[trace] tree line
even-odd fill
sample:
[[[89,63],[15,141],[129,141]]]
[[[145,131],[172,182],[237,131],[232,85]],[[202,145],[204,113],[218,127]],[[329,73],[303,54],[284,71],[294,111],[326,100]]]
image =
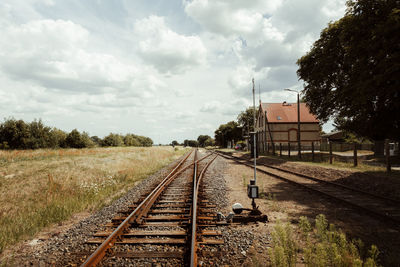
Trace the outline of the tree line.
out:
[[[191,140],[185,139],[183,143],[181,144],[177,141],[175,140],[171,142],[172,147],[173,146],[180,145],[194,147],[201,147],[214,146],[215,144],[215,140],[211,137],[208,135],[199,135],[197,139],[198,140]]]
[[[234,141],[234,143],[244,139],[244,135],[248,135],[249,132],[253,131],[253,108],[249,108],[240,113],[237,118],[237,121],[231,121],[225,124],[221,124],[217,130],[215,130],[215,139],[214,139],[208,135],[199,135],[197,140],[190,140],[186,139],[182,144],[175,140],[170,143],[174,146],[179,145],[195,147],[202,147],[213,146],[217,145],[223,147],[227,146],[228,141]],[[243,141],[241,143],[245,144]]]
[[[40,119],[30,122],[26,122],[12,118],[6,119],[0,124],[0,149],[28,149],[51,148],[82,148],[102,146],[102,147],[119,146],[141,146],[148,147],[153,145],[153,142],[151,138],[137,135],[129,133],[125,135],[111,133],[103,138],[99,138],[98,136],[90,136],[87,132],[83,131],[82,133],[75,129],[68,133],[57,128],[45,126]]]
[[[244,141],[244,136],[253,131],[253,119],[254,109],[250,107],[243,111],[237,116],[237,121],[230,121],[225,124],[221,124],[218,129],[215,130],[215,139],[214,139],[208,135],[201,135],[195,140],[186,140],[181,144],[175,140],[170,143],[174,146],[179,145],[195,147],[202,147],[213,146],[217,145],[221,147],[227,147],[228,142],[232,141],[236,144],[237,143],[243,146],[245,145]]]
[[[244,140],[244,136],[248,136],[250,132],[254,131],[253,123],[253,119],[254,109],[250,107],[245,110],[239,113],[236,120],[228,122],[219,126],[215,131],[215,141],[217,146],[223,147],[227,147],[228,143],[233,141],[233,143],[243,146],[245,145]],[[257,113],[257,108],[256,111]]]

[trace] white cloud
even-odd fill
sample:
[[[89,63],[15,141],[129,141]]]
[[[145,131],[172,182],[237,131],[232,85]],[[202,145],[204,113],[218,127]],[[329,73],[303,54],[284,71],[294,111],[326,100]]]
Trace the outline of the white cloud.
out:
[[[20,25],[14,25],[6,27],[3,32],[3,37],[0,42],[0,66],[3,72],[17,80],[27,80],[46,88],[65,91],[94,93],[96,94],[108,92],[123,92],[138,96],[142,95],[141,91],[143,87],[154,89],[162,84],[155,76],[147,73],[148,68],[139,68],[133,64],[128,64],[108,53],[97,53],[91,52],[90,44],[90,33],[84,28],[70,21],[56,20],[36,20]]]
[[[94,135],[103,136],[111,131],[144,134],[164,143],[174,140],[195,139],[200,134],[212,135],[218,125],[235,119],[238,113],[252,104],[251,89],[251,77],[255,78],[257,91],[260,84],[262,100],[270,102],[295,101],[295,94],[285,94],[283,88],[301,89],[301,83],[297,81],[295,61],[306,52],[329,21],[337,19],[344,13],[344,0],[308,0],[304,1],[292,0],[200,0],[151,3],[144,1],[124,1],[112,4],[107,1],[1,0],[0,8],[0,118],[13,116],[27,120],[38,118],[52,122],[54,126],[67,130],[75,128],[87,131]]]
[[[263,18],[263,14],[272,14],[282,2],[281,0],[273,0],[269,1],[259,0],[250,1],[234,0],[215,0],[211,1],[205,0],[194,0],[190,2],[188,1],[184,1],[185,8],[185,12],[203,26],[206,30],[228,36],[234,33],[246,33],[253,32],[255,28],[260,27],[260,23]]]
[[[134,26],[134,33],[140,38],[139,45],[139,52],[141,56],[147,63],[151,64],[161,72],[166,73],[181,73],[195,66],[204,64],[206,59],[206,50],[201,40],[198,36],[186,36],[178,34],[167,27],[163,17],[153,16],[137,21]]]
[[[262,85],[262,91],[268,91],[281,90],[288,87],[299,86],[296,73],[297,68],[296,63],[297,59],[309,49],[313,41],[317,38],[320,31],[326,25],[329,20],[338,18],[343,14],[345,5],[343,0],[320,1],[316,0],[300,1],[295,0],[279,1],[237,1],[217,0],[213,1],[203,0],[184,1],[186,15],[191,17],[202,26],[204,30],[219,37],[224,35],[225,43],[230,44],[231,49],[238,60],[227,82],[237,96],[244,96],[251,87],[251,78],[255,77],[256,83]],[[204,110],[212,107],[203,106]],[[230,56],[226,52],[225,57]]]
[[[218,101],[209,101],[211,102],[204,103],[202,107],[200,109],[201,112],[207,112],[214,113],[218,112],[221,105],[222,104]]]
[[[247,108],[251,104],[249,100],[245,98],[238,98],[234,100],[229,102],[225,102],[215,101],[215,100],[204,103],[202,107],[201,106],[200,111],[204,113],[217,114],[221,114],[225,116],[231,117],[231,120],[235,119],[239,112]],[[252,95],[251,94],[251,90],[248,90],[248,96]]]

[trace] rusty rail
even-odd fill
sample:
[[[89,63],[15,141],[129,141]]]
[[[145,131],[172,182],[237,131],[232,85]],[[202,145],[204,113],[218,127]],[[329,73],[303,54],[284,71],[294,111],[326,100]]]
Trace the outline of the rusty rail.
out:
[[[209,154],[201,159],[197,160],[197,150],[195,151],[195,155],[193,163],[188,164],[183,167],[181,167],[188,157],[192,154],[193,150],[185,156],[151,193],[137,206],[134,210],[107,238],[86,260],[81,266],[96,266],[102,259],[106,254],[107,250],[112,247],[117,240],[132,223],[139,224],[141,223],[142,217],[146,216],[151,207],[168,185],[180,174],[186,170],[193,165],[203,160],[212,154]],[[177,169],[182,168],[179,170]]]
[[[164,184],[172,177],[176,176],[177,172],[179,168],[193,152],[191,150],[175,167],[163,180],[140,204],[108,237],[87,259],[81,266],[96,266],[102,259],[105,255],[108,249],[112,247],[116,240],[129,226],[133,221],[139,219],[144,215],[144,211],[147,210],[147,203],[150,202],[154,203],[155,199],[158,197],[160,189],[165,188]],[[140,210],[145,207],[142,211]]]
[[[323,190],[323,188],[317,188],[307,185],[268,171],[258,168],[257,171],[266,174],[284,181],[317,193],[321,195],[343,203],[352,207],[359,212],[364,212],[364,213],[374,217],[379,220],[391,225],[396,229],[400,229],[399,222],[400,224],[400,215],[398,203],[398,200],[372,194],[359,189],[346,186],[336,183],[323,180],[317,178],[287,170],[264,164],[258,164],[262,166],[300,177],[304,179],[312,180],[324,184],[328,188],[337,188],[336,192],[340,192],[342,196],[335,195],[334,190]],[[231,155],[227,155],[223,153],[216,153],[223,157],[252,168],[253,166],[239,158]],[[344,193],[347,189],[348,193],[348,196],[352,196],[353,200],[349,200]],[[394,205],[388,203],[390,202],[394,203]],[[364,200],[368,198],[368,202]],[[378,210],[379,207],[383,210]],[[358,193],[358,199],[356,198]],[[390,209],[390,212],[386,211]]]
[[[202,170],[199,176],[197,178],[197,163],[195,164],[195,168],[193,180],[193,191],[192,210],[191,227],[192,225],[191,234],[191,239],[190,260],[190,267],[196,267],[197,265],[197,206],[198,196],[199,186],[201,182],[203,176],[205,172],[211,163],[219,156],[217,154],[212,160],[208,162],[204,168]]]

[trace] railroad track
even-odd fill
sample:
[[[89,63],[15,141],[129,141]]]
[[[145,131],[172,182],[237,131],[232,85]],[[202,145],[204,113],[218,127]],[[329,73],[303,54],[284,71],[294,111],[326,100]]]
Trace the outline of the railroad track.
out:
[[[376,218],[381,221],[388,223],[394,228],[400,231],[400,201],[382,196],[376,195],[359,189],[328,181],[277,167],[264,164],[257,163],[257,171],[271,176],[276,178],[302,187],[327,197],[351,206],[358,211],[361,211]],[[252,168],[255,166],[250,161],[224,153],[218,152],[218,154],[223,157]]]
[[[80,259],[85,262],[80,266],[113,265],[129,264],[138,265],[142,264],[141,260],[150,258],[152,263],[161,263],[167,266],[197,266],[197,261],[199,250],[199,245],[219,245],[223,244],[221,233],[213,228],[219,225],[216,221],[213,209],[215,206],[210,204],[207,199],[204,199],[205,191],[202,184],[203,177],[208,167],[218,155],[211,153],[199,159],[197,149],[187,154],[162,181],[145,197],[137,203],[120,212],[118,216],[114,217],[111,222],[104,225],[103,229],[94,234],[92,239],[87,241],[88,246],[92,246],[94,251],[89,255],[85,255]]]

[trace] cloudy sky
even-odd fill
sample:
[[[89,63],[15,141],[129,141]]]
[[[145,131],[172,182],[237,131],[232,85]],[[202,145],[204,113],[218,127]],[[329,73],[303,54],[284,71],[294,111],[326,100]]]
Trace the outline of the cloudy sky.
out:
[[[296,77],[296,60],[305,53],[319,36],[320,31],[330,22],[342,17],[345,11],[345,0],[167,0],[7,0],[1,0],[0,8],[0,119],[11,117],[28,121],[41,118],[47,125],[69,131],[75,128],[102,137],[111,132],[124,134],[129,132],[149,136],[157,143],[168,143],[173,140],[196,139],[199,134],[213,135],[215,130],[220,124],[236,119],[237,114],[252,103],[251,80],[253,76],[263,102],[296,102],[296,94],[283,91],[284,88],[301,89],[303,84]]]

